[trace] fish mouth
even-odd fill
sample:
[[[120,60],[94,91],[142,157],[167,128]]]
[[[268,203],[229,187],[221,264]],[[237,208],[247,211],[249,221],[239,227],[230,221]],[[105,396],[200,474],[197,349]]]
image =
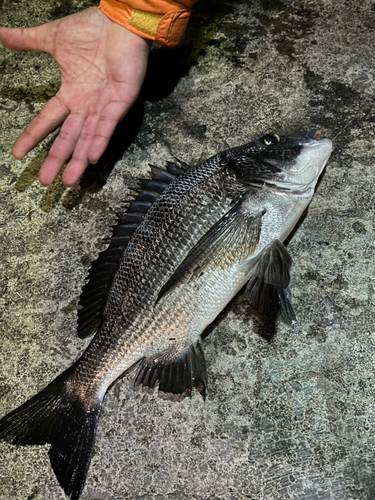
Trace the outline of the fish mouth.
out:
[[[310,148],[315,147],[322,148],[327,147],[331,152],[332,148],[332,142],[330,139],[324,138],[322,140],[322,135],[320,131],[318,130],[312,130],[304,135],[303,139],[300,142],[300,146]],[[330,152],[328,155],[329,156]]]
[[[318,130],[313,130],[306,133],[306,134],[304,138],[308,140],[310,140],[319,141],[321,138],[321,132]]]
[[[322,138],[320,130],[311,130],[303,135],[299,142],[301,150],[298,156],[292,164],[284,168],[279,166],[280,172],[284,175],[284,179],[273,179],[267,183],[280,192],[287,192],[295,194],[304,195],[314,189],[316,182],[324,168],[332,150],[332,143],[330,139]]]

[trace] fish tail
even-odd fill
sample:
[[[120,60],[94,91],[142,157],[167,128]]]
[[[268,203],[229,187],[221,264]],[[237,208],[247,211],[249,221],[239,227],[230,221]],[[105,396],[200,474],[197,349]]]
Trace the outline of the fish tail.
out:
[[[51,464],[58,481],[68,497],[74,500],[78,500],[83,490],[92,456],[102,399],[96,396],[90,397],[86,394],[84,400],[73,393],[71,384],[74,368],[73,366],[59,376],[44,389],[22,405],[4,417],[0,421],[0,439],[15,445],[39,445],[50,443],[51,447],[49,453]]]

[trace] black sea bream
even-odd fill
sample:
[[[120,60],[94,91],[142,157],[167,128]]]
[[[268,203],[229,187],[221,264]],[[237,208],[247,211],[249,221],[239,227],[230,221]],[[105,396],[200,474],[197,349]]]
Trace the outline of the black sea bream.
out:
[[[83,490],[91,458],[102,401],[109,386],[123,373],[131,371],[136,385],[151,387],[157,385],[163,398],[179,400],[188,395],[195,385],[204,398],[207,390],[206,368],[200,338],[202,332],[247,282],[246,293],[253,304],[266,313],[279,309],[286,320],[295,321],[289,290],[291,260],[283,243],[312,198],[315,186],[331,152],[332,144],[329,139],[320,139],[316,131],[304,135],[281,138],[272,133],[257,141],[219,153],[196,167],[169,163],[165,171],[152,166],[152,179],[144,181],[137,198],[132,202],[126,214],[121,215],[108,249],[100,254],[90,271],[89,282],[83,287],[77,332],[82,338],[97,332],[91,343],[77,362],[39,393],[0,421],[0,438],[16,445],[52,444],[49,453],[52,466],[58,480],[68,496],[77,500]]]

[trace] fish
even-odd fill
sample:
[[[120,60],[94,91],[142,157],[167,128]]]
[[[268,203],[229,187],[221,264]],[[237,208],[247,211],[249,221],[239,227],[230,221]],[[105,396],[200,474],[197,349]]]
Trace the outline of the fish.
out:
[[[201,334],[243,287],[250,302],[266,315],[279,311],[284,320],[292,324],[296,321],[289,288],[292,259],[283,243],[312,199],[316,184],[332,151],[332,142],[315,131],[284,136],[270,133],[252,142],[223,151],[192,167],[181,161],[168,162],[165,169],[150,165],[152,177],[143,180],[127,210],[120,214],[109,245],[92,265],[80,298],[77,333],[82,339],[95,334],[87,348],[76,362],[37,394],[0,420],[0,439],[15,445],[35,445],[50,444],[49,455],[52,468],[67,497],[78,500],[83,490],[88,473],[103,399],[110,386],[123,374],[130,374],[134,386],[158,390],[158,395],[167,400],[180,401],[191,394],[195,387],[204,399],[209,391]]]

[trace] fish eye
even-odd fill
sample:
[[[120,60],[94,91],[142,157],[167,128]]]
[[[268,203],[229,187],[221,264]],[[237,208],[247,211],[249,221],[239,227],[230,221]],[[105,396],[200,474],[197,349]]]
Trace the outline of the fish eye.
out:
[[[280,142],[280,137],[276,134],[267,134],[267,135],[263,137],[263,141],[267,146],[272,145],[274,145]]]

